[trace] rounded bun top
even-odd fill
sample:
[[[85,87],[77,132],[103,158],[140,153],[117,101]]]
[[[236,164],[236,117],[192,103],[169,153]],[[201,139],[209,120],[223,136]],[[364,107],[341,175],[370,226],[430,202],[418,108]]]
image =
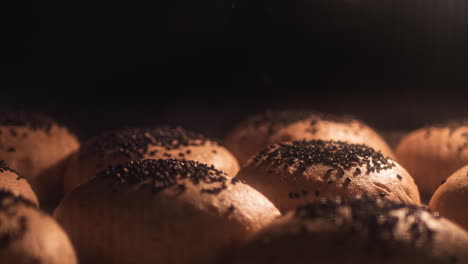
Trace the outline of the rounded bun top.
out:
[[[120,130],[107,132],[99,136],[93,138],[86,142],[77,154],[72,157],[68,167],[64,182],[65,193],[68,193],[77,186],[93,178],[97,172],[101,171],[114,164],[122,164],[133,160],[156,159],[180,159],[193,160],[214,166],[232,176],[238,172],[239,168],[238,162],[232,154],[215,140],[210,139],[201,134],[186,130],[180,127],[173,128],[165,126],[158,128],[128,128]]]
[[[338,141],[312,140],[302,140],[275,144],[251,158],[239,172],[235,178],[245,181],[272,201],[280,211],[284,213],[295,208],[300,204],[306,201],[310,202],[331,199],[358,197],[366,194],[375,198],[381,197],[403,203],[420,204],[420,197],[418,189],[412,178],[405,169],[396,162],[370,147],[362,144],[354,144]]]
[[[8,166],[5,162],[4,160],[0,160],[0,173],[3,173],[7,171],[11,172],[17,175],[18,175],[18,179],[20,179],[24,177],[22,176],[18,173],[18,172],[14,170],[9,167]]]
[[[399,221],[403,222],[408,219],[413,223],[407,238],[409,239],[410,243],[431,243],[435,232],[427,224],[422,216],[423,213],[428,213],[433,221],[439,219],[438,215],[429,211],[426,207],[407,204],[397,203],[389,200],[379,199],[374,200],[367,197],[360,199],[345,199],[343,202],[339,201],[328,201],[324,203],[309,203],[298,206],[294,213],[294,218],[305,220],[323,219],[324,221],[334,222],[340,218],[349,218],[349,215],[343,213],[342,208],[350,210],[351,215],[350,219],[352,223],[348,223],[354,226],[359,230],[368,235],[371,243],[387,244],[392,242],[388,235],[396,231]],[[401,220],[394,215],[394,211],[402,210],[406,212]]]
[[[108,169],[97,174],[95,178],[79,186],[67,195],[55,212],[57,217],[71,236],[83,263],[101,263],[104,258],[110,263],[215,263],[218,259],[227,250],[240,244],[254,233],[268,224],[280,214],[277,208],[263,195],[238,179],[229,177],[213,166],[190,160],[174,159],[150,159],[129,162],[124,164],[110,165]],[[96,221],[104,223],[98,233],[86,231],[84,235],[82,230],[94,230]],[[113,239],[115,233],[119,233],[120,240]],[[136,240],[141,242],[137,245],[133,244]]]
[[[25,264],[36,263],[59,264],[65,263],[69,264],[73,264],[77,263],[75,252],[67,236],[55,220],[41,211],[31,202],[10,192],[0,190],[0,263],[10,263]]]
[[[23,197],[29,200],[37,206],[38,206],[38,201],[36,196],[31,187],[24,177],[16,171],[12,169],[2,160],[0,160],[0,190],[8,191],[13,193],[14,195],[18,195]]]
[[[247,246],[239,251],[233,263],[293,263],[298,264],[313,261],[320,264],[350,263],[465,263],[468,259],[468,234],[458,226],[443,218],[439,217],[424,207],[409,205],[405,205],[382,199],[375,200],[365,197],[361,199],[347,199],[340,201],[331,201],[319,203],[309,203],[300,206],[295,210],[276,220],[269,226],[262,230],[249,242]],[[270,257],[268,252],[276,252],[274,257]]]
[[[440,215],[445,217],[453,221],[468,230],[468,206],[467,202],[468,198],[468,164],[451,175],[451,176],[441,182],[442,183],[434,193],[429,203],[430,208],[440,213]]]
[[[337,123],[349,123],[359,121],[353,117],[349,115],[338,115],[328,114],[312,111],[289,110],[273,111],[268,110],[262,113],[252,116],[245,121],[244,125],[256,126],[269,125],[272,130],[278,129],[282,126],[286,126],[293,123],[300,121],[309,120],[311,126],[316,126],[318,121],[329,121]],[[312,130],[309,132],[317,132]]]
[[[2,112],[0,115],[0,126],[23,126],[28,127],[33,130],[43,130],[49,132],[53,125],[57,125],[57,121],[50,117],[40,113],[32,112],[17,111],[15,112]]]
[[[148,151],[148,146],[157,146],[165,148],[167,150],[177,149],[181,147],[196,146],[201,146],[208,142],[214,145],[218,145],[217,141],[207,138],[201,134],[186,130],[180,127],[173,128],[167,127],[159,128],[128,128],[121,130],[107,132],[90,140],[84,147],[84,149],[81,153],[82,158],[89,155],[98,156],[123,156],[127,158],[143,158]]]
[[[226,145],[236,156],[242,164],[259,151],[267,146],[272,144],[296,140],[309,140],[313,139],[334,140],[338,140],[360,144],[365,143],[393,158],[393,152],[381,137],[371,128],[361,121],[349,115],[337,115],[327,114],[311,111],[286,110],[284,111],[268,111],[250,117],[246,120],[235,127],[227,136],[225,141]]]
[[[290,143],[281,143],[273,145],[268,149],[261,152],[250,161],[257,164],[265,162],[274,165],[278,165],[293,166],[298,168],[304,170],[308,167],[320,164],[345,170],[354,167],[364,165],[367,170],[362,173],[368,174],[372,172],[390,169],[396,165],[391,159],[384,156],[381,152],[362,144],[351,144],[339,141],[312,140],[294,141]]]
[[[452,132],[458,129],[459,128],[466,126],[468,126],[468,119],[460,119],[456,120],[450,120],[446,122],[435,123],[426,127],[445,128],[449,128],[451,131]]]
[[[107,170],[97,174],[97,178],[104,178],[109,179],[116,184],[140,184],[140,186],[146,186],[150,187],[153,193],[159,192],[167,188],[174,186],[183,180],[187,180],[196,185],[200,183],[205,184],[210,187],[201,189],[201,193],[209,193],[216,194],[226,189],[228,183],[235,184],[240,181],[236,179],[228,180],[223,172],[216,169],[212,166],[188,160],[170,159],[160,159],[158,160],[153,160],[131,161],[126,164],[121,164],[110,166]],[[178,185],[181,191],[185,190],[185,185]]]
[[[411,173],[419,187],[424,200],[428,201],[440,184],[440,182],[459,168],[468,164],[468,119],[449,122],[435,124],[418,129],[407,134],[400,142],[396,149],[399,162]]]

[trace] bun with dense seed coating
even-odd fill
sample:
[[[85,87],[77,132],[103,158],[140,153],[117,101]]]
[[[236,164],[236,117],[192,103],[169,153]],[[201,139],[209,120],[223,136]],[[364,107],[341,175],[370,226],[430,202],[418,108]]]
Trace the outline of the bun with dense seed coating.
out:
[[[305,204],[276,220],[270,225],[257,233],[228,263],[233,264],[274,264],[287,263],[300,264],[304,263],[331,264],[373,264],[377,263],[392,264],[434,263],[439,264],[468,263],[468,233],[458,226],[443,218],[435,216],[425,208],[412,205],[404,205],[385,200],[359,199],[361,200],[347,200],[340,203],[332,202]]]
[[[308,141],[295,141],[286,143],[274,144],[251,159],[239,172],[236,178],[243,180],[270,199],[282,213],[295,208],[299,204],[305,201],[319,201],[325,199],[335,200],[341,198],[359,197],[363,195],[368,195],[375,198],[380,197],[404,203],[415,204],[420,204],[419,193],[417,187],[408,172],[394,161],[371,148],[367,146],[334,141],[312,140]]]
[[[227,250],[242,243],[251,235],[277,217],[279,213],[275,206],[265,197],[249,186],[234,178],[227,177],[220,171],[211,166],[192,161],[172,159],[133,161],[125,164],[111,166],[108,170],[100,173],[92,180],[74,189],[62,202],[55,213],[60,222],[69,233],[76,247],[81,261],[87,263],[143,263],[214,263]]]
[[[167,127],[159,128],[129,128],[121,130],[111,131],[95,137],[86,142],[77,154],[73,156],[69,165],[64,181],[65,193],[68,193],[80,184],[85,182],[94,177],[96,173],[107,168],[110,165],[125,163],[131,160],[156,159],[167,159],[172,158],[193,160],[212,165],[233,177],[239,169],[239,165],[233,155],[216,141],[205,137],[201,134],[186,130],[180,127],[173,128]]]

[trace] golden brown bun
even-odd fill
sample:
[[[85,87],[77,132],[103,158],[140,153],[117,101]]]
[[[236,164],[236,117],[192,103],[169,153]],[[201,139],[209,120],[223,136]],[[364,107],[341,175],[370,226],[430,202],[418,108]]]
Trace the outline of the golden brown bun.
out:
[[[412,132],[403,138],[396,150],[397,157],[402,166],[406,168],[414,178],[419,188],[424,201],[428,200],[446,177],[461,167],[468,164],[468,120],[464,122],[450,123],[445,126],[435,126],[422,128]]]
[[[235,176],[239,169],[239,166],[234,156],[226,149],[215,141],[207,138],[200,134],[185,130],[179,127],[175,128],[162,127],[149,129],[141,128],[124,129],[119,131],[112,131],[93,138],[83,145],[78,153],[71,158],[64,182],[65,193],[68,193],[80,184],[86,182],[94,177],[96,173],[105,169],[109,166],[115,164],[121,164],[132,160],[155,159],[164,159],[173,158],[193,160],[212,165],[231,176]]]
[[[41,208],[50,211],[57,205],[63,194],[63,177],[66,164],[69,155],[78,149],[79,143],[76,137],[68,131],[68,129],[57,124],[53,119],[39,114],[19,112],[11,113],[0,113],[0,158],[4,160],[9,166],[22,174],[30,183],[40,202]]]
[[[173,159],[133,161],[126,164],[111,166],[108,170],[98,174],[95,178],[73,190],[62,202],[56,210],[56,216],[70,235],[76,247],[80,260],[84,263],[115,263],[124,264],[137,263],[141,264],[166,263],[176,264],[189,263],[216,263],[218,257],[233,246],[240,244],[255,232],[269,223],[280,214],[270,201],[251,187],[234,178],[224,177],[222,172],[206,165],[192,161]]]
[[[236,126],[227,136],[225,140],[225,145],[237,158],[242,166],[249,159],[264,148],[272,144],[296,140],[309,140],[314,139],[347,141],[345,142],[360,144],[366,144],[378,150],[394,160],[394,155],[391,149],[381,137],[376,132],[361,121],[352,118],[347,116],[339,116],[325,115],[320,113],[291,111],[283,111],[273,112],[267,111],[267,112],[253,116]]]
[[[66,234],[53,218],[38,210],[35,205],[9,192],[0,191],[0,263],[5,264],[33,264],[37,263],[52,264],[77,264],[77,259],[74,250]]]
[[[305,201],[318,201],[326,199],[346,198],[360,196],[366,194],[375,198],[380,197],[399,202],[413,204],[420,204],[419,192],[411,176],[400,165],[365,145],[350,144],[343,142],[315,140],[309,141],[297,141],[276,144],[261,152],[253,158],[241,169],[236,178],[242,180],[263,194],[273,202],[282,213],[295,208],[299,204]]]
[[[436,217],[421,207],[399,204],[383,200],[373,201],[364,199],[360,200],[349,201],[344,204],[332,202],[324,203],[306,204],[276,220],[269,226],[257,233],[245,247],[241,249],[233,260],[226,262],[232,264],[311,264],[405,264],[426,263],[437,264],[468,263],[468,233],[448,220]]]
[[[450,176],[436,191],[430,200],[429,207],[433,210],[439,212],[441,216],[448,218],[468,230],[468,165],[467,165]]]
[[[0,190],[7,191],[17,196],[20,196],[28,200],[38,206],[38,201],[36,196],[31,187],[25,178],[20,175],[14,170],[8,167],[3,160],[0,160]]]

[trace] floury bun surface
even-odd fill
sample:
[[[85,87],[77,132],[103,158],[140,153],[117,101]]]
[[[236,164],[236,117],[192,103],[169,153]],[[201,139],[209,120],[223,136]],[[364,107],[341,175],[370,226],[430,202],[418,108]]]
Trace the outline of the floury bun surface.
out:
[[[38,113],[18,112],[0,112],[0,159],[4,160],[9,167],[17,171],[26,178],[31,185],[39,200],[41,208],[51,211],[57,205],[63,194],[63,177],[66,164],[70,155],[79,148],[79,142],[75,136],[65,127],[59,124],[53,119],[49,117]]]
[[[329,115],[317,112],[288,110],[289,111],[269,111],[256,115],[250,117],[236,126],[227,136],[225,140],[226,147],[234,154],[242,166],[249,159],[263,149],[271,144],[297,140],[310,140],[314,139],[329,140],[336,140],[359,144],[366,144],[380,151],[394,160],[394,155],[391,149],[380,135],[371,128],[361,121],[349,116]]]
[[[306,201],[336,200],[334,199],[358,197],[366,195],[376,198],[383,198],[403,203],[414,204],[420,204],[420,199],[418,189],[412,178],[405,169],[401,167],[398,163],[367,146],[334,141],[312,140],[308,141],[296,141],[272,145],[251,159],[239,172],[236,178],[242,180],[263,194],[273,202],[282,213],[292,210],[298,205]]]
[[[38,206],[38,201],[36,196],[26,179],[17,172],[9,167],[3,160],[0,160],[0,191],[7,191],[17,196],[21,196],[23,198],[28,200],[32,203]]]
[[[397,147],[396,152],[399,162],[411,173],[419,187],[423,200],[428,201],[443,180],[460,168],[468,164],[468,120],[462,121],[454,121],[442,124],[425,127],[414,131],[405,136]]]
[[[453,221],[468,230],[468,165],[458,170],[445,180],[444,180],[440,186],[435,192],[430,201],[429,206],[432,210],[439,212],[441,216],[445,217]]]
[[[112,263],[127,264],[137,263],[142,264],[165,263],[177,264],[194,263],[217,263],[218,258],[234,247],[239,246],[254,233],[268,224],[280,214],[274,205],[260,193],[235,178],[228,177],[214,167],[192,161],[173,159],[133,161],[125,164],[111,166],[108,170],[99,173],[95,178],[73,190],[62,202],[55,213],[56,217],[70,235],[82,263],[95,263],[108,264]]]
[[[64,182],[65,193],[68,193],[76,187],[94,177],[96,173],[107,168],[109,165],[125,163],[131,160],[156,159],[167,159],[171,158],[193,160],[212,165],[226,173],[232,177],[238,172],[239,168],[238,162],[233,155],[216,141],[205,137],[201,134],[186,130],[180,127],[171,128],[169,127],[163,127],[159,128],[130,128],[108,132],[92,138],[84,144],[77,154],[73,155],[66,174]]]
[[[56,222],[53,218],[39,210],[31,202],[11,193],[0,190],[0,263],[5,264],[78,264],[76,254],[68,237],[60,226]]]
[[[418,263],[445,264],[457,264],[468,263],[468,233],[464,230],[446,219],[435,216],[426,209],[418,206],[400,204],[385,200],[360,199],[356,200],[338,202],[307,203],[301,206],[278,219],[258,233],[226,263],[233,264],[307,264],[311,263],[318,264],[414,264]]]

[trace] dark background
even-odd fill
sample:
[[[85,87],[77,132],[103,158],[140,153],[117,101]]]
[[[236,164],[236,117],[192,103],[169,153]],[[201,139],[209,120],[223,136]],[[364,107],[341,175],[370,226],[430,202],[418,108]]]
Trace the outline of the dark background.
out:
[[[117,127],[143,125],[178,124],[218,137],[247,115],[269,108],[309,108],[325,112],[354,114],[381,130],[409,130],[430,122],[467,116],[467,27],[463,0],[236,0],[173,0],[169,1],[128,0],[124,1],[45,1],[14,1],[0,4],[2,52],[0,63],[0,83],[2,107],[41,111],[51,114],[72,127],[83,138]]]

